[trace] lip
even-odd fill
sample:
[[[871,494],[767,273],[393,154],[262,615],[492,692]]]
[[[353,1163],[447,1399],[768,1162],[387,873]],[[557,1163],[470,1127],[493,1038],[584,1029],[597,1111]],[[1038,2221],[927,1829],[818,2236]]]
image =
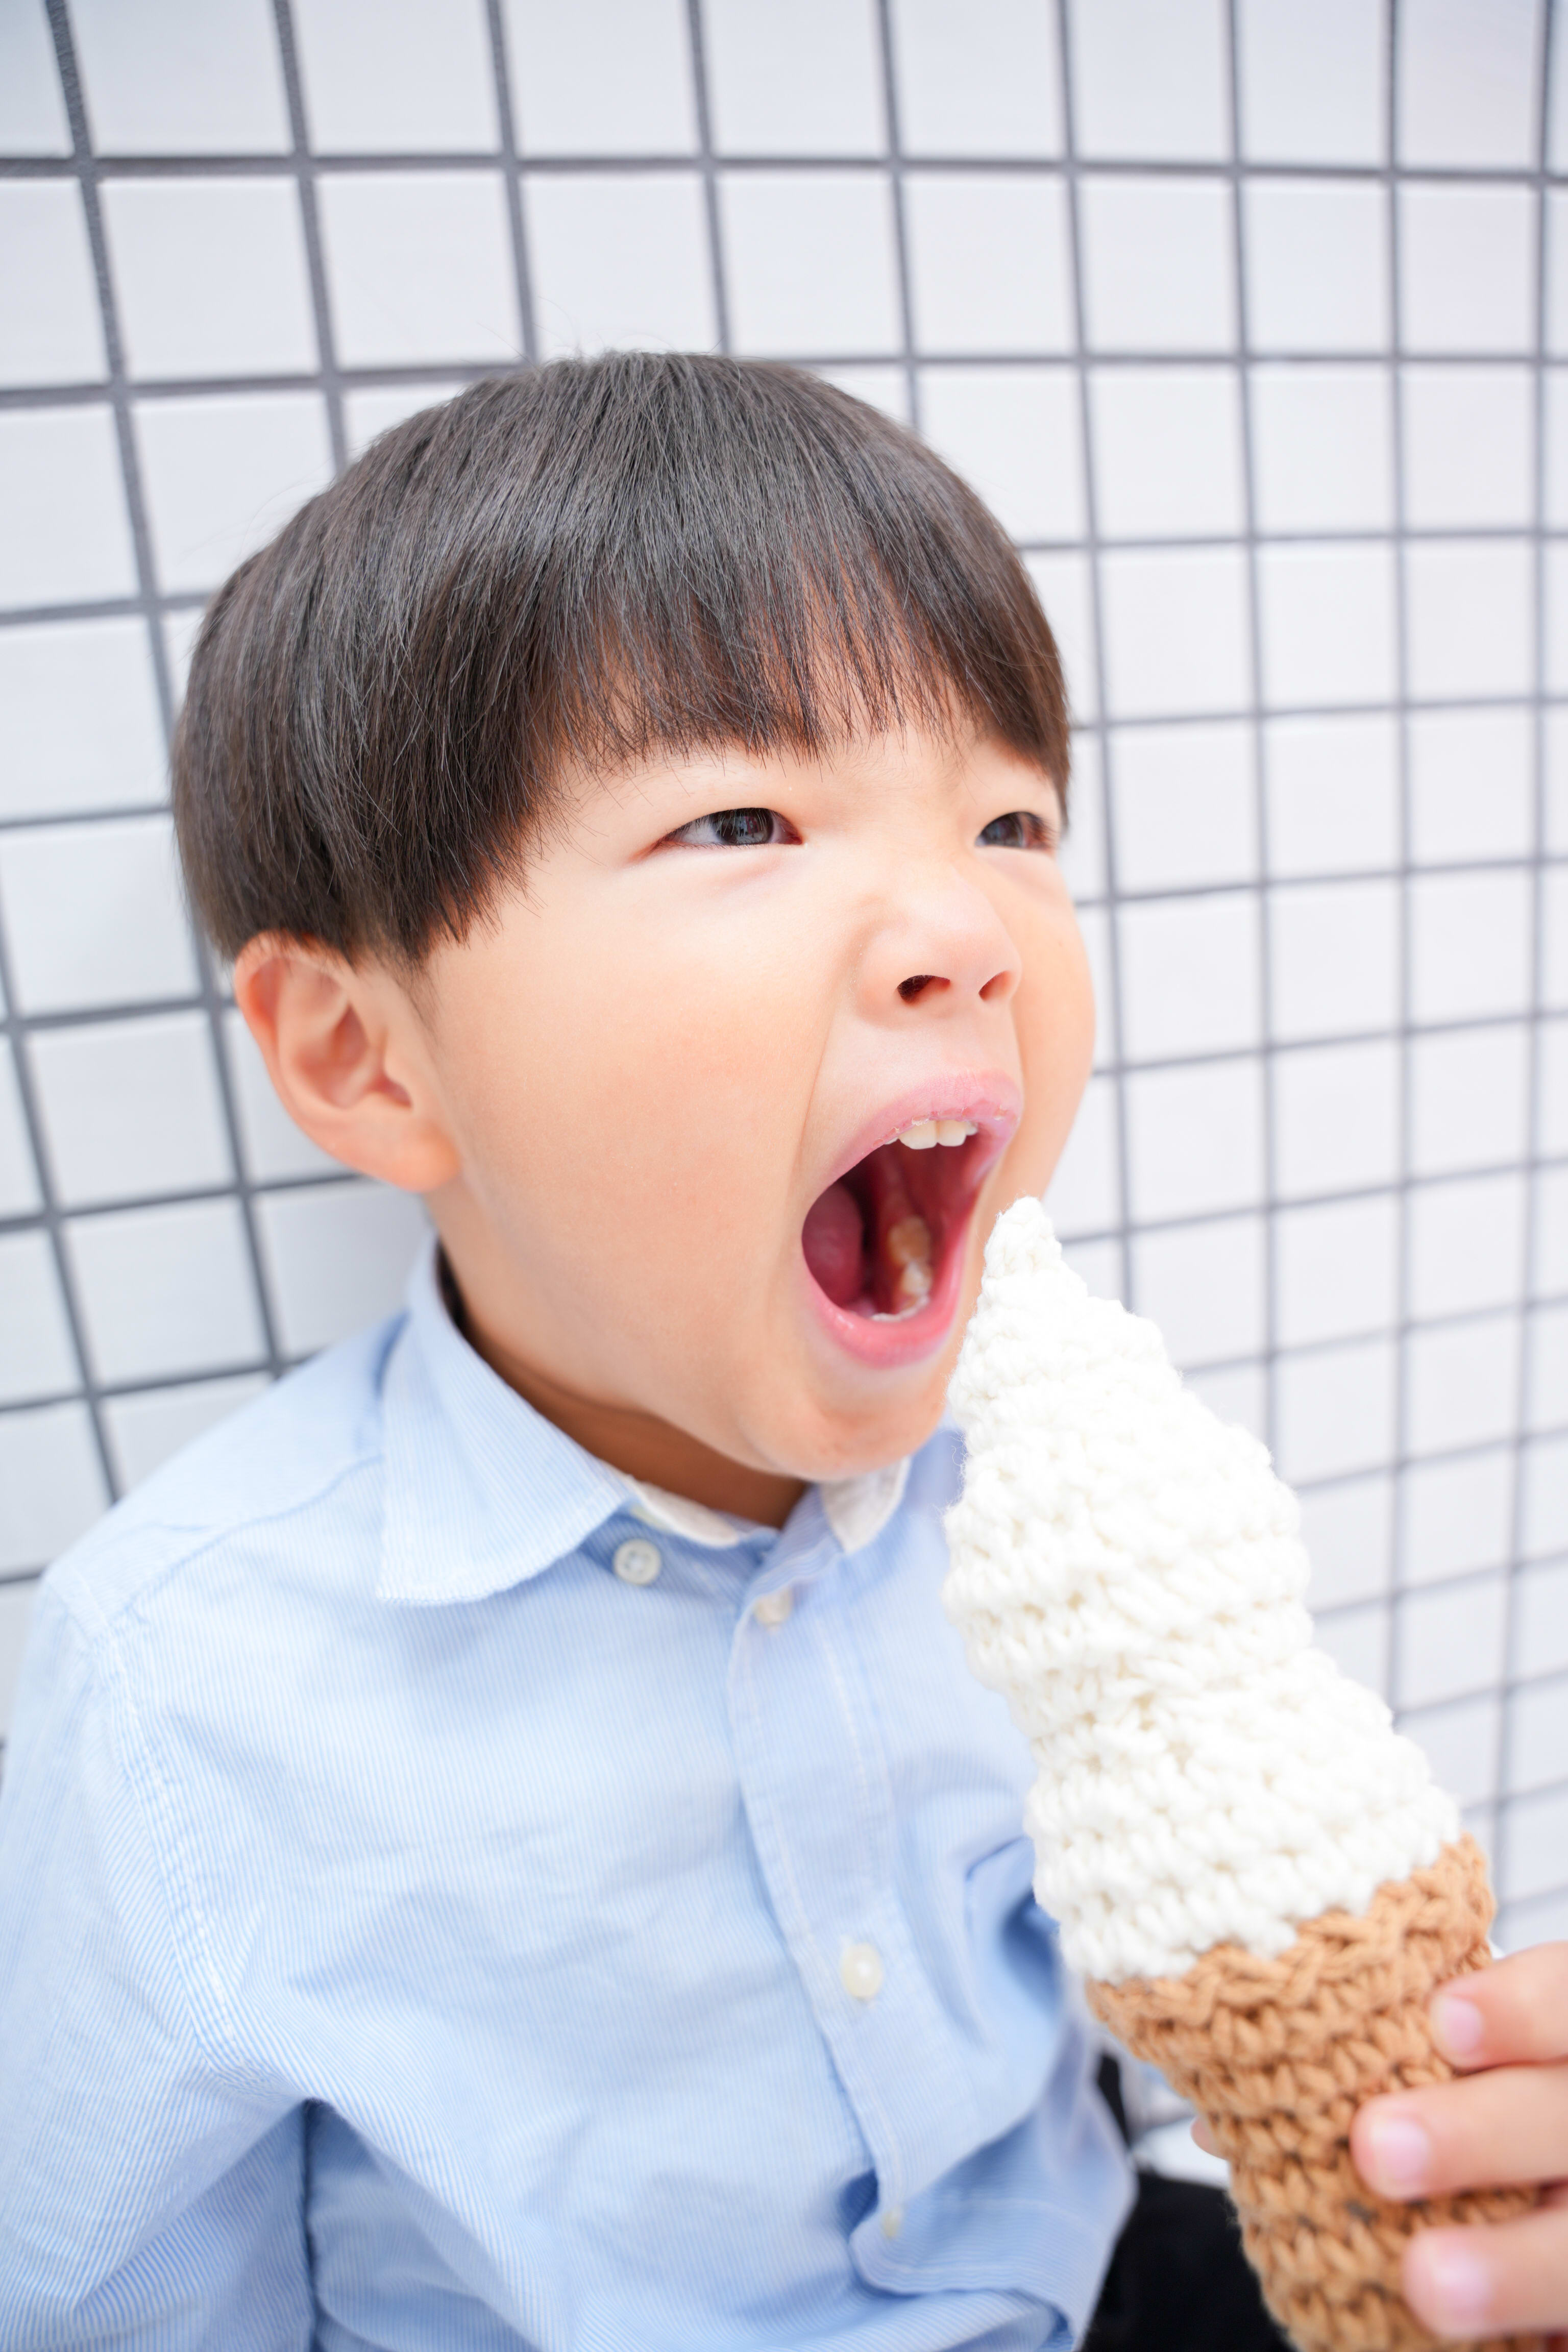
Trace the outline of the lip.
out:
[[[906,1125],[925,1118],[966,1119],[977,1129],[966,1171],[970,1185],[968,1202],[944,1243],[941,1267],[931,1291],[916,1314],[885,1321],[850,1313],[828,1299],[799,1254],[799,1271],[816,1319],[837,1348],[868,1369],[889,1370],[921,1360],[939,1351],[950,1334],[963,1290],[968,1238],[976,1205],[989,1176],[1005,1153],[1021,1120],[1024,1101],[1017,1083],[997,1072],[948,1073],[910,1087],[886,1104],[866,1121],[839,1160],[820,1181],[814,1200],[879,1147],[892,1142]]]

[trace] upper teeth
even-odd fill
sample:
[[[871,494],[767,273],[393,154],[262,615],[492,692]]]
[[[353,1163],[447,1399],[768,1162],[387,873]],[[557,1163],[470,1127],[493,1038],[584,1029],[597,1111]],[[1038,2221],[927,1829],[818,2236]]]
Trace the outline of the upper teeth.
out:
[[[898,1132],[895,1139],[910,1150],[926,1150],[938,1145],[959,1146],[977,1131],[976,1123],[963,1118],[928,1118],[911,1122]]]

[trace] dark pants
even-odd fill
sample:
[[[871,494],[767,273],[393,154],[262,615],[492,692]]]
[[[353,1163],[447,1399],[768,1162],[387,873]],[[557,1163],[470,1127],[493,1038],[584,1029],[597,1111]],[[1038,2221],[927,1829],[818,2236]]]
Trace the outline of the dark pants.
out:
[[[1079,2352],[1291,2352],[1289,2343],[1269,2316],[1245,2256],[1230,2199],[1218,2188],[1140,2173],[1136,2204],[1116,2246],[1097,2310]],[[1121,2123],[1120,2083],[1106,2079],[1115,2062],[1107,2060],[1100,2085]]]

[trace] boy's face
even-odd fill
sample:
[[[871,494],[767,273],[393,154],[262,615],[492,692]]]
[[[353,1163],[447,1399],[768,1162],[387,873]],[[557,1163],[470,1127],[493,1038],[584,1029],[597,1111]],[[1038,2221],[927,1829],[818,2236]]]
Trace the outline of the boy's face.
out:
[[[1085,954],[1056,857],[1058,796],[1039,772],[995,743],[914,733],[858,740],[826,761],[714,754],[585,790],[488,921],[430,959],[425,1017],[445,1123],[461,1169],[430,1201],[480,1344],[537,1401],[582,1400],[601,1432],[619,1416],[677,1432],[754,1471],[805,1480],[845,1475],[902,1456],[936,1424],[994,1216],[1020,1193],[1043,1191],[1070,1127],[1090,1065],[1094,1013]]]

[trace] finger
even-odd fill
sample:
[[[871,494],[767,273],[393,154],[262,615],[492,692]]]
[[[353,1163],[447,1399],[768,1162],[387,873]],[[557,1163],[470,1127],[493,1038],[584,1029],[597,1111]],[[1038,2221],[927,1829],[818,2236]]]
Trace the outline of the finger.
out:
[[[1523,1951],[1437,1989],[1430,2000],[1429,2015],[1439,2048],[1455,2066],[1464,2069],[1568,2058],[1568,1943],[1559,1942]]]
[[[1568,2064],[1500,2068],[1421,2089],[1391,2094],[1366,2102],[1356,2114],[1351,2130],[1352,2156],[1363,2180],[1381,2194],[1398,2199],[1447,2193],[1484,2185],[1555,2180],[1568,2175]]]
[[[1191,2136],[1195,2144],[1205,2153],[1217,2157],[1222,2156],[1223,2152],[1204,2118],[1200,2117],[1195,2118],[1191,2127]]]
[[[1438,2336],[1463,2340],[1525,2330],[1562,2328],[1568,2323],[1568,2209],[1542,2208],[1519,2221],[1494,2227],[1446,2228],[1417,2231],[1405,2250],[1402,2290],[1415,2315]]]

